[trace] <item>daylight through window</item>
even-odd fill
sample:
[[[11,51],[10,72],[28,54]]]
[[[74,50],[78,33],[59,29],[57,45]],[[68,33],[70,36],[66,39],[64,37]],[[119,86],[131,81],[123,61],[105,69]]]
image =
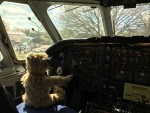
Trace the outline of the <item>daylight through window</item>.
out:
[[[18,60],[24,60],[27,53],[31,52],[45,52],[45,51],[49,46],[53,44],[53,42],[46,31],[42,25],[38,20],[28,5],[24,4],[15,3],[7,2],[3,2],[0,7],[0,13],[6,29],[12,45]]]

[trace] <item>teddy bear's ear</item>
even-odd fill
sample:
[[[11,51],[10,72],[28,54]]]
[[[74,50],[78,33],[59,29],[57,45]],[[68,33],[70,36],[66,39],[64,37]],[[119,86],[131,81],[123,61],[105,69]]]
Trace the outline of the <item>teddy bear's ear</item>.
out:
[[[29,60],[32,58],[33,54],[32,52],[31,52],[27,54],[26,59]]]
[[[28,62],[30,59],[30,57],[28,55],[27,58]]]

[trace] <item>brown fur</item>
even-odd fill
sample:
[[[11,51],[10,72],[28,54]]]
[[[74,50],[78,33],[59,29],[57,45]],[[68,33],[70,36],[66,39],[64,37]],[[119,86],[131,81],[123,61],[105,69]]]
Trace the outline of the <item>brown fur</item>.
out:
[[[29,53],[26,60],[27,73],[22,76],[21,80],[23,85],[25,89],[25,93],[22,97],[23,100],[27,106],[32,106],[36,108],[41,107],[47,107],[64,100],[65,96],[65,91],[61,88],[57,86],[59,86],[67,84],[72,78],[72,75],[69,75],[65,77],[59,76],[48,76],[45,74],[47,69],[48,69],[49,65],[47,59],[47,55],[45,54],[33,53]],[[49,94],[50,90],[53,86],[54,87],[54,91],[53,94]]]

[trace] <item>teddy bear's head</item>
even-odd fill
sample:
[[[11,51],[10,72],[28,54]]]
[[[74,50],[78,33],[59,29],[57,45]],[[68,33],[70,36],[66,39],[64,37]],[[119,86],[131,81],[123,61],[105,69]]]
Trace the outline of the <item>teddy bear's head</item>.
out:
[[[47,57],[46,53],[30,53],[27,55],[26,62],[26,67],[28,72],[31,73],[31,72],[34,73],[43,73],[41,74],[45,73],[49,66],[49,63],[47,59],[48,59],[48,55]]]

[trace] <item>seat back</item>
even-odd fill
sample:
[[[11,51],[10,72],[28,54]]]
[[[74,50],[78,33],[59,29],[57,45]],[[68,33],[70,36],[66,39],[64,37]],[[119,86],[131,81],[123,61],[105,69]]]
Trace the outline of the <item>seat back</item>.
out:
[[[11,96],[5,87],[1,84],[0,85],[0,112],[7,113],[18,113],[18,111],[15,105]]]

